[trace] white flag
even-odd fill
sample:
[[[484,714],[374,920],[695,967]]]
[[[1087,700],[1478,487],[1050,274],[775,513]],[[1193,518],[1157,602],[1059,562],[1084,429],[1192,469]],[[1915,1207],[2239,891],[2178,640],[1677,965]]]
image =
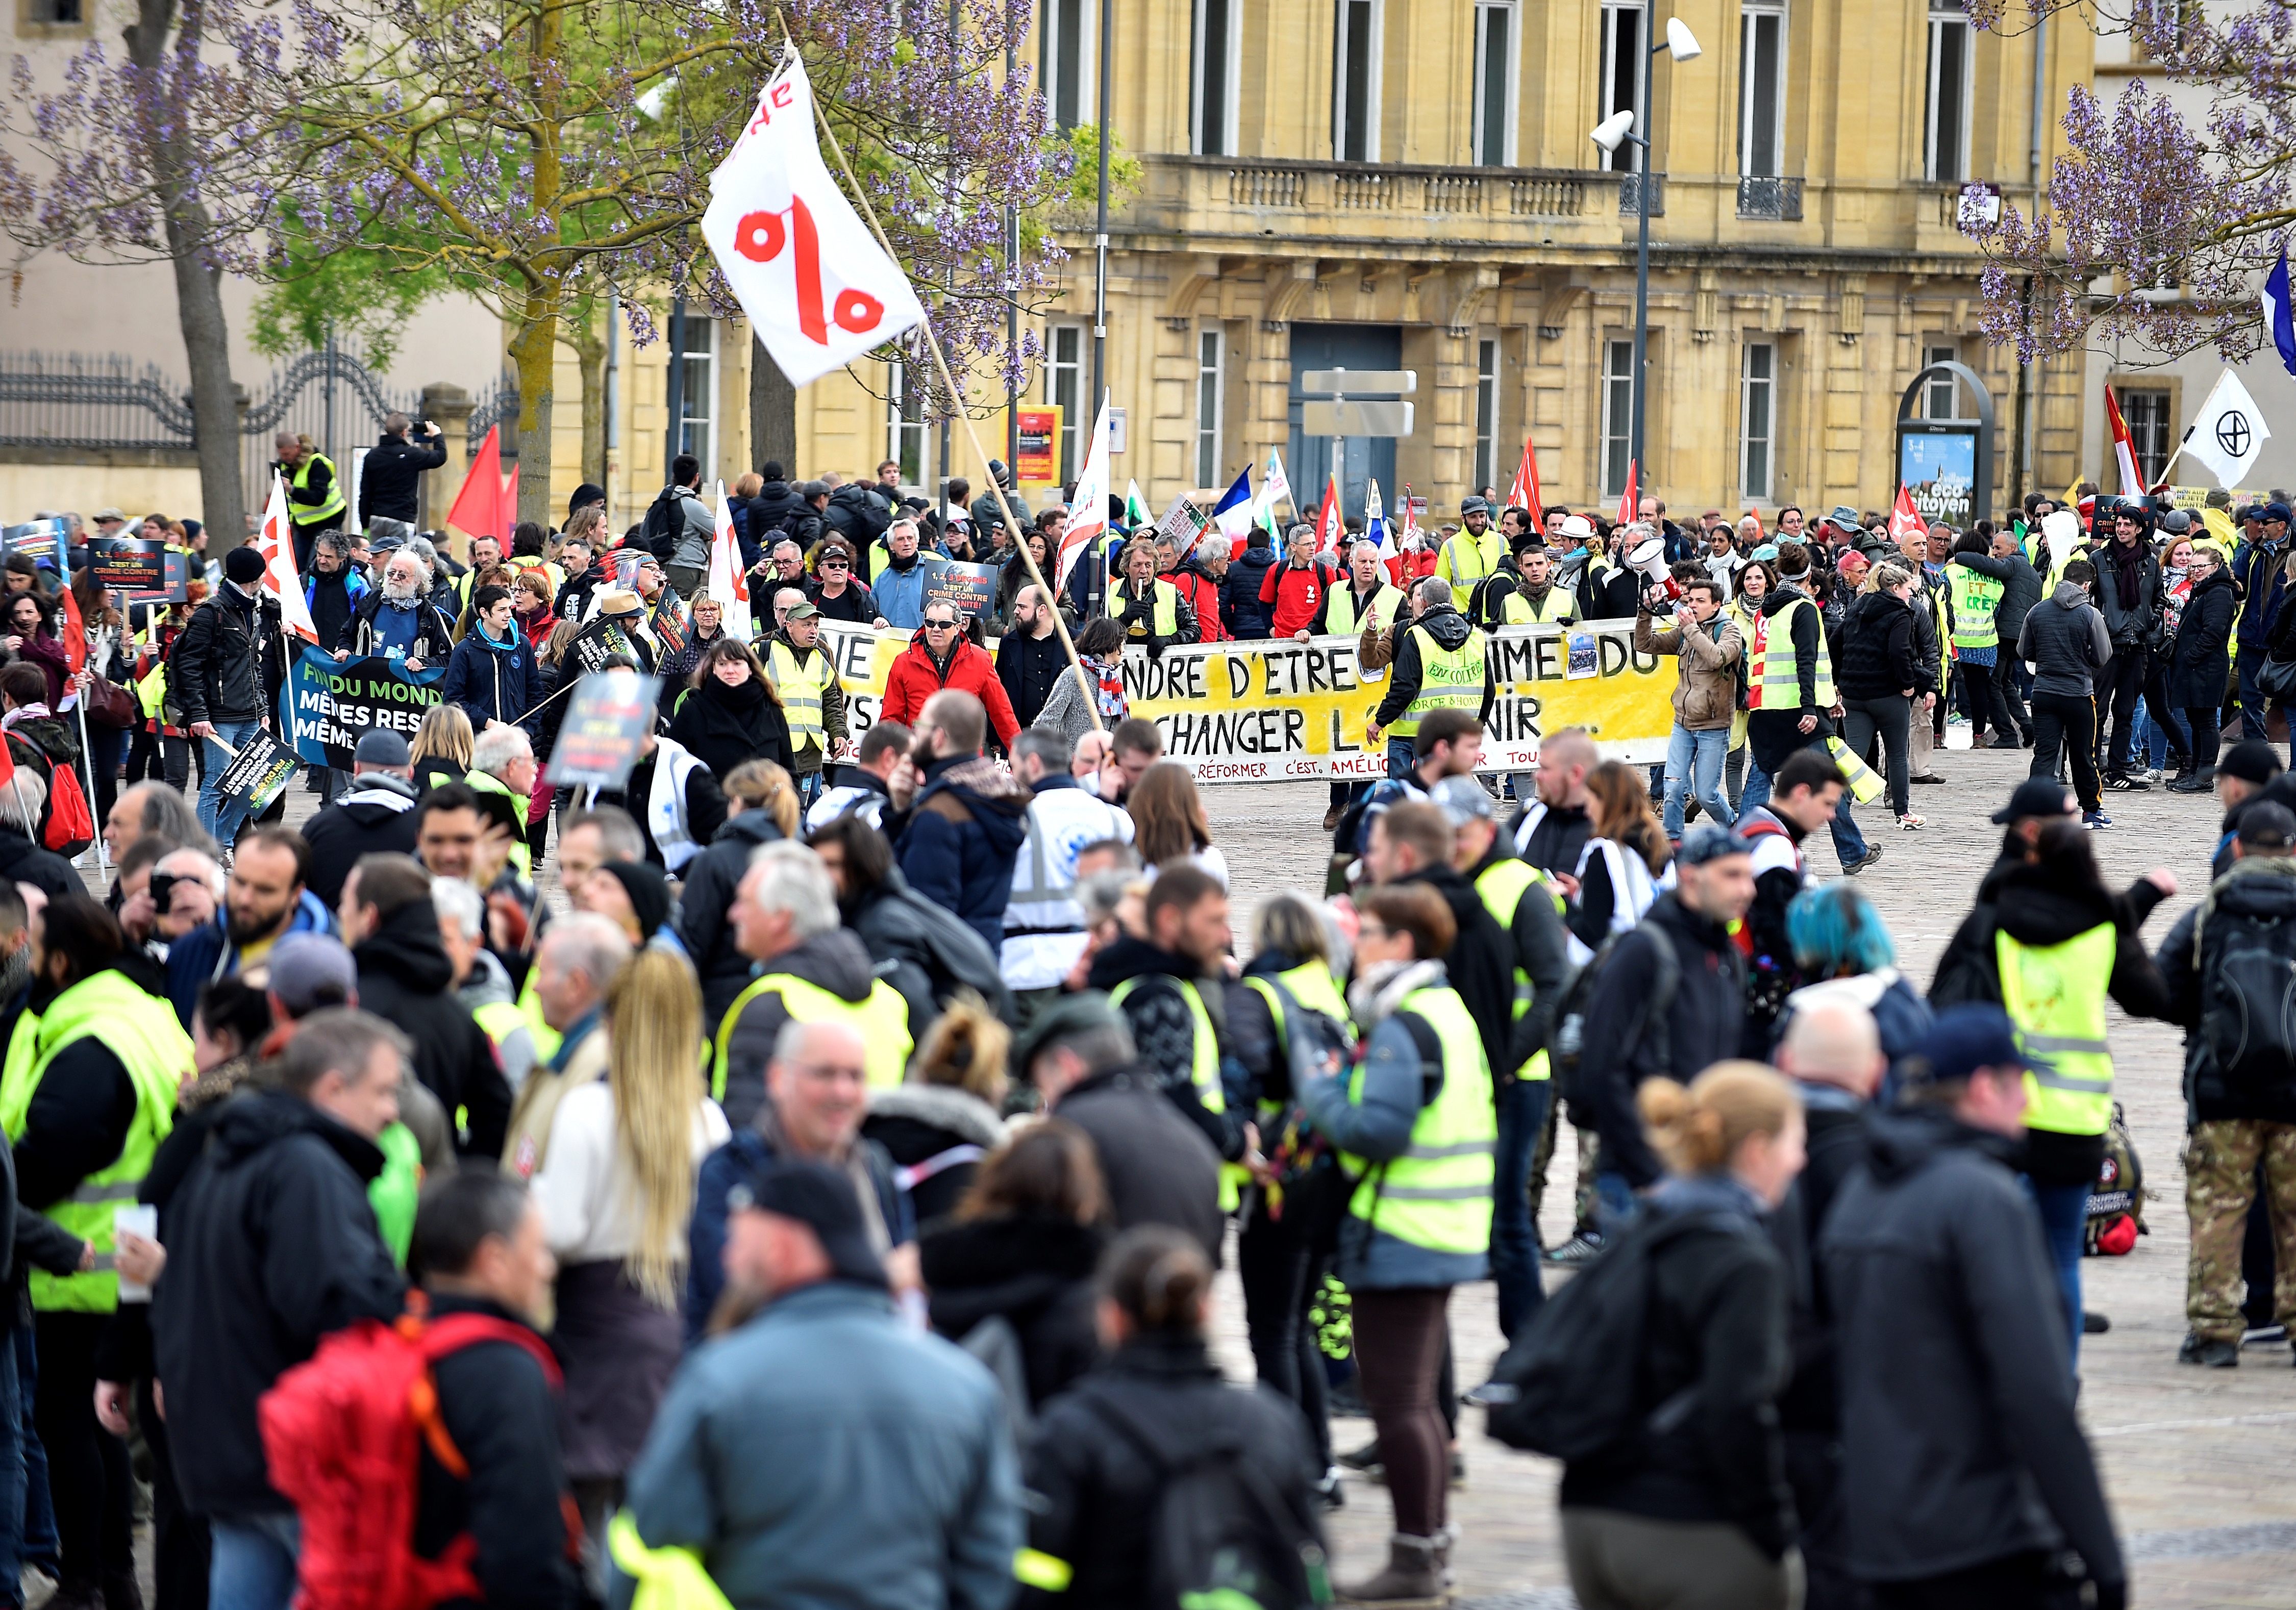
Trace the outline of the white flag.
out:
[[[711,176],[711,200],[701,226],[722,274],[767,349],[793,385],[801,385],[845,364],[922,323],[925,315],[901,267],[887,256],[838,188],[823,161],[815,129],[812,91],[801,60],[794,54],[766,87],[740,140]]]
[[[2205,464],[2225,489],[2236,487],[2253,467],[2270,433],[2256,404],[2235,372],[2227,367],[2183,437],[2181,453]]]
[[[319,639],[306,601],[302,581],[296,572],[291,520],[283,479],[275,470],[274,484],[258,538],[258,548],[266,563],[260,586],[279,601],[284,632],[316,645]]]
[[[731,641],[748,643],[754,631],[747,577],[724,483],[717,481],[716,521],[707,581],[707,593],[721,605],[723,632]]]
[[[1111,421],[1108,396],[1104,391],[1089,443],[1085,466],[1075,486],[1069,522],[1061,539],[1054,580],[1054,590],[1064,593],[1075,564],[1097,542],[1103,541],[1109,529]]]
[[[1278,450],[1271,448],[1268,457],[1263,481],[1258,494],[1257,510],[1272,513],[1280,502],[1292,501],[1297,507]]]

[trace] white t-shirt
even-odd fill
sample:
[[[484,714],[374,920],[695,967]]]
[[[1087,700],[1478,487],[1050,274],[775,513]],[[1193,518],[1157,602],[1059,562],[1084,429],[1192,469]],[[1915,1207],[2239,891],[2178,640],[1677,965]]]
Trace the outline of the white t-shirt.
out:
[[[624,1150],[619,1142],[611,1087],[603,1079],[568,1091],[554,1114],[544,1164],[534,1175],[530,1185],[544,1212],[550,1246],[562,1263],[622,1259],[636,1251],[642,1214]],[[716,1102],[704,1097],[696,1101],[692,1129],[692,1157],[696,1171],[708,1155],[730,1139],[730,1126]]]

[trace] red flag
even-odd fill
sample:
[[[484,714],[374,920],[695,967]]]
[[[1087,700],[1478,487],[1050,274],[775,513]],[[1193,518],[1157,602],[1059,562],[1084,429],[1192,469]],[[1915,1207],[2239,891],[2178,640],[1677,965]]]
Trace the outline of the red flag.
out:
[[[1926,539],[1928,528],[1914,503],[1907,487],[1902,482],[1889,519],[1888,533],[1893,543],[1907,532],[1918,532]]]
[[[503,495],[499,525],[496,533],[502,540],[504,552],[511,546],[518,517],[520,465],[513,462]]]
[[[1630,461],[1629,472],[1616,517],[1617,523],[1625,524],[1632,522],[1636,518],[1638,501],[1636,487],[1638,464]]]
[[[88,656],[84,623],[78,601],[68,584],[62,591],[62,606],[63,619],[63,643],[71,674],[76,674],[84,668]],[[64,543],[59,538],[59,551],[61,555]]]
[[[447,518],[447,523],[468,535],[503,535],[502,502],[504,492],[498,443],[498,427],[490,427],[482,446],[471,465],[464,482]]]
[[[1327,477],[1327,485],[1319,510],[1316,524],[1318,535],[1317,549],[1320,553],[1332,553],[1341,546],[1344,535],[1344,523],[1335,474]]]
[[[2120,484],[2120,494],[2128,497],[2143,496],[2146,489],[2144,478],[2138,467],[2132,437],[2126,424],[2112,388],[2107,385],[2104,395],[2108,421],[2114,445]]]
[[[1531,528],[1535,531],[1544,530],[1543,495],[1532,441],[1527,437],[1523,454],[1507,497],[1508,506],[1524,509],[1529,512]]]

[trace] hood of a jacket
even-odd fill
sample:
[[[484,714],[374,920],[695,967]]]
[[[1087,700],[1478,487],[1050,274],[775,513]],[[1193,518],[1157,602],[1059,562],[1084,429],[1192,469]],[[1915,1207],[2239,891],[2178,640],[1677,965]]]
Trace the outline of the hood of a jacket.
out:
[[[418,791],[413,781],[385,772],[359,773],[349,790],[339,797],[335,804],[348,812],[359,812],[355,819],[362,825],[372,825],[403,813],[418,801]]]
[[[1472,628],[1471,623],[1450,604],[1436,604],[1429,608],[1414,624],[1426,631],[1446,652],[1456,650],[1464,643]]]
[[[1959,1150],[1973,1150],[2014,1168],[2025,1149],[2021,1140],[1972,1127],[1939,1109],[1916,1109],[1911,1112],[1874,1116],[1867,1131],[1868,1165],[1876,1181],[1886,1186],[1902,1181],[1945,1153]]]
[[[2065,609],[2072,609],[2088,601],[2088,593],[2085,588],[2068,581],[2060,581],[2052,593],[2050,601]]]
[[[817,985],[849,1001],[858,1002],[869,996],[874,979],[873,964],[860,937],[842,928],[813,936],[767,963],[767,971],[790,975]]]
[[[963,799],[971,809],[974,821],[987,836],[993,850],[1000,854],[1015,852],[1026,838],[1028,805],[1033,796],[1030,789],[985,756],[976,756],[961,758],[935,775],[918,797],[919,807],[936,792],[949,792]]]
[[[1989,875],[1981,889],[1997,902],[1997,926],[2021,944],[2038,947],[2060,944],[2101,924],[2117,923],[2116,904],[2111,894],[2099,887],[2062,887],[2040,866],[2022,862],[2002,870],[1997,879]]]
[[[766,527],[754,527],[750,534],[753,539],[762,538],[765,528],[777,527],[781,520],[798,508],[801,501],[795,488],[786,480],[770,480],[763,483],[758,493],[750,500],[753,520],[761,518]]]
[[[1719,956],[1736,949],[1728,928],[1682,903],[1677,890],[1667,890],[1656,899],[1644,920],[1688,937]]]
[[[374,970],[389,976],[416,994],[435,994],[451,987],[453,968],[439,935],[435,908],[426,897],[407,903],[381,919],[377,929],[352,950],[360,974]]]
[[[1105,991],[1133,978],[1162,975],[1189,980],[1201,977],[1201,968],[1191,960],[1160,948],[1146,940],[1126,935],[1095,956],[1087,981],[1088,988]]]
[[[752,846],[782,840],[783,836],[769,813],[762,809],[744,809],[740,814],[728,816],[712,843],[745,843]]]
[[[384,1157],[379,1148],[308,1102],[281,1091],[266,1090],[225,1105],[210,1131],[208,1154],[217,1173],[229,1172],[249,1163],[275,1145],[299,1134],[314,1134],[332,1148],[363,1182],[373,1181],[381,1171]]]
[[[948,1132],[966,1142],[994,1149],[1004,1137],[1002,1124],[994,1108],[980,1098],[954,1086],[913,1083],[870,1092],[868,1116],[902,1118]]]
[[[474,1011],[480,1006],[511,1002],[515,997],[507,972],[501,961],[489,951],[482,947],[475,952],[472,969],[455,992],[462,1004]]]
[[[1902,610],[1910,616],[1913,608],[1908,601],[1902,601],[1885,592],[1878,590],[1871,593],[1858,595],[1848,612],[1848,619],[1854,624],[1864,625],[1874,619],[1885,619],[1893,611]]]
[[[2230,592],[2236,587],[2233,578],[2226,568],[2220,565],[2212,570],[2206,579],[2193,584],[2188,591],[2187,607],[2207,592],[2221,589]]]

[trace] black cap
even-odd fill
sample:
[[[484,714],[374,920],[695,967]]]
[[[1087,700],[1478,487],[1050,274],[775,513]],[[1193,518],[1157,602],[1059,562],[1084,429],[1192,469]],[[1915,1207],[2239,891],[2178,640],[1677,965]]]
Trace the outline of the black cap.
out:
[[[2252,784],[2261,785],[2269,782],[2283,771],[2276,749],[2267,740],[2244,740],[2236,744],[2218,760],[2216,770],[2219,772]]]
[[[596,869],[598,873],[613,877],[623,887],[630,902],[642,935],[648,937],[657,933],[668,919],[672,903],[664,873],[648,862],[606,862]]]
[[[1095,990],[1060,998],[1042,1010],[1014,1037],[1008,1052],[1007,1067],[1020,1079],[1030,1080],[1032,1067],[1038,1057],[1064,1040],[1115,1026],[1119,1021],[1104,993]]]
[[[243,587],[250,585],[262,576],[266,568],[266,562],[262,554],[252,545],[243,545],[229,551],[225,559],[224,570],[227,579]]]
[[[2251,803],[2240,813],[2236,839],[2243,852],[2265,852],[2285,854],[2296,847],[2296,814],[2286,806],[2268,798]]]
[[[355,765],[373,765],[387,767],[405,767],[412,764],[411,748],[405,736],[391,729],[376,727],[367,730],[359,739],[354,752]]]
[[[2078,808],[2075,796],[2066,786],[2048,778],[2029,778],[2018,785],[2006,806],[1992,814],[1990,821],[2000,825],[2028,818],[2051,818],[2072,815]]]
[[[2266,504],[2261,511],[2260,518],[2267,523],[2274,522],[2287,523],[2291,519],[2291,510],[2287,504],[2276,501]]]
[[[829,1260],[834,1277],[882,1288],[888,1284],[882,1261],[870,1237],[857,1186],[850,1175],[820,1163],[776,1159],[729,1189],[726,1202],[728,1215],[747,1210],[767,1213],[804,1223],[813,1230]]]
[[[1907,1070],[1915,1083],[1964,1083],[1980,1068],[2024,1068],[2036,1066],[2018,1043],[2013,1022],[1998,1004],[1971,1002],[1947,1007],[1937,1013],[1931,1028],[1915,1055],[1906,1060]]]
[[[569,520],[578,511],[587,505],[603,504],[608,500],[604,488],[594,484],[585,483],[578,486],[571,495],[569,503]]]

